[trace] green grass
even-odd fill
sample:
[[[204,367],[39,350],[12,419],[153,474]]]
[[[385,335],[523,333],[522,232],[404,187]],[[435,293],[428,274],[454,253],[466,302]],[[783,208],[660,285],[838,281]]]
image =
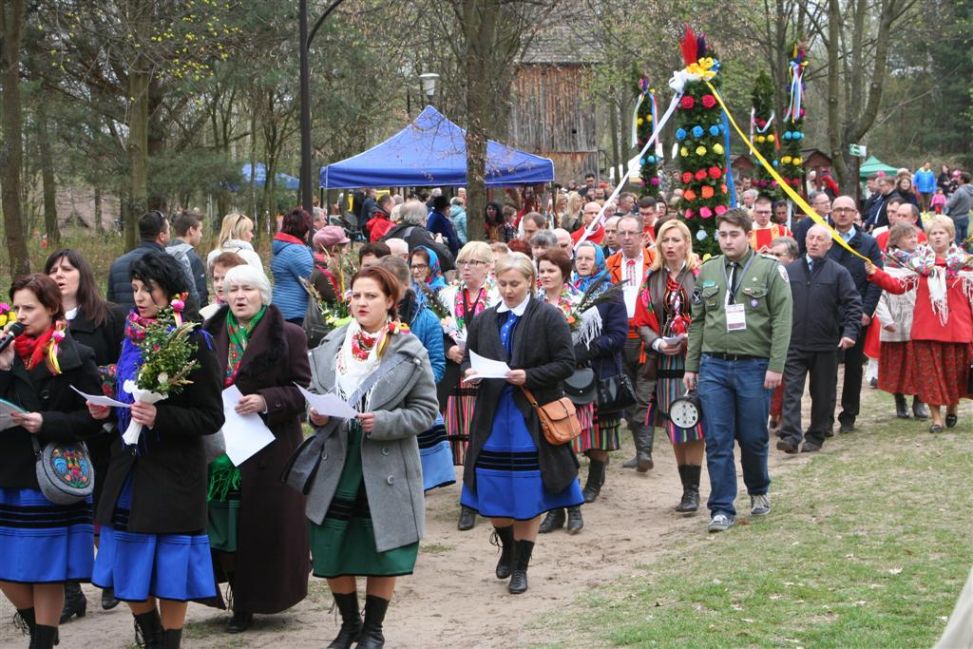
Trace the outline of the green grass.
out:
[[[541,623],[559,630],[560,643],[554,646],[707,647],[930,647],[941,633],[969,571],[971,562],[971,460],[970,409],[965,407],[958,432],[934,436],[926,432],[927,425],[883,419],[862,422],[866,432],[829,441],[830,452],[818,455],[806,465],[778,471],[772,489],[773,513],[766,519],[738,525],[725,534],[706,535],[702,518],[699,535],[683,540],[651,565],[639,567],[644,573],[584,594],[569,610]],[[737,504],[738,511],[747,513],[750,501],[743,497]]]

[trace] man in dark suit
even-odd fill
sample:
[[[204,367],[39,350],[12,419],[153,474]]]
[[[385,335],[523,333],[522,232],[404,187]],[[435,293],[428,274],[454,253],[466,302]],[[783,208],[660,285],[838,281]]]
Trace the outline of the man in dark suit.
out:
[[[851,275],[862,301],[861,333],[854,345],[844,351],[844,381],[841,399],[842,410],[838,417],[841,433],[851,433],[855,428],[855,422],[859,413],[864,359],[864,341],[882,291],[878,285],[868,282],[864,261],[839,245],[833,245],[826,255],[845,268]],[[883,267],[881,251],[875,239],[854,226],[858,213],[854,198],[840,195],[833,203],[831,216],[835,228],[842,240],[859,254],[868,258],[877,267]]]

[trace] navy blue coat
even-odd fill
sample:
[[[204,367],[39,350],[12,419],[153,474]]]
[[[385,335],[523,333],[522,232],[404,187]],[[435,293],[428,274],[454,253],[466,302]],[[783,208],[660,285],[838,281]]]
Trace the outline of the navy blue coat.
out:
[[[112,263],[109,271],[108,284],[106,295],[108,301],[129,309],[134,307],[133,291],[131,285],[131,268],[135,262],[150,251],[154,250],[165,253],[165,248],[154,241],[141,241],[137,247],[119,257]]]
[[[881,287],[868,281],[864,262],[835,242],[827,253],[827,257],[835,261],[848,270],[862,299],[862,312],[870,317],[874,314],[882,291]],[[859,253],[869,258],[874,265],[879,268],[883,267],[882,253],[874,237],[866,234],[856,227],[856,233],[849,242],[850,247],[854,249]]]

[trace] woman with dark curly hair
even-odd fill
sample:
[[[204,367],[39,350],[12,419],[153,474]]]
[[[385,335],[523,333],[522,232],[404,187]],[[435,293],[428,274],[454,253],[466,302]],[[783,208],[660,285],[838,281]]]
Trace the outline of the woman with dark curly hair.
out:
[[[139,344],[149,326],[166,316],[165,325],[175,325],[167,307],[178,310],[177,299],[188,290],[188,280],[176,258],[152,251],[137,260],[130,269],[135,305],[128,318],[117,369],[116,399],[131,406],[114,408],[119,430],[125,430],[132,420],[144,426],[137,444],[129,447],[119,434],[112,443],[112,453],[96,518],[101,525],[101,542],[92,580],[99,588],[114,588],[116,598],[127,603],[134,614],[137,633],[148,647],[179,648],[188,600],[204,600],[217,596],[207,534],[207,467],[202,437],[216,433],[224,423],[220,369],[209,334],[196,331],[188,338],[195,348],[192,357],[198,364],[187,376],[191,386],[154,404],[136,402],[126,383],[135,380],[144,362]],[[96,419],[105,420],[112,414],[109,408],[89,404],[88,409]]]

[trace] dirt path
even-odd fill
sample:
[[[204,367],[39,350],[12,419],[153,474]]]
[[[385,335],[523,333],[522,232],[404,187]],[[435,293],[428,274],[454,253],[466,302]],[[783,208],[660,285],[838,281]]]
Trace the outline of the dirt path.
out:
[[[427,530],[414,576],[401,579],[386,621],[387,647],[398,649],[425,649],[445,647],[511,648],[560,639],[535,623],[541,617],[573,602],[584,591],[621,576],[631,575],[685,537],[706,534],[706,513],[684,518],[671,511],[682,491],[668,440],[658,434],[655,443],[655,470],[643,475],[621,468],[621,462],[631,455],[631,437],[623,430],[623,450],[613,455],[602,496],[596,503],[584,507],[585,529],[575,537],[561,531],[540,537],[530,569],[530,589],[526,595],[510,596],[505,584],[492,576],[498,554],[489,543],[490,524],[482,518],[469,533],[455,530],[459,485],[435,491],[427,499]],[[234,637],[221,632],[227,614],[191,604],[183,647],[207,649],[242,647],[283,649],[325,647],[335,635],[338,625],[335,615],[327,613],[332,600],[323,580],[311,579],[309,598],[284,615],[258,617],[251,631]],[[89,616],[62,626],[60,649],[112,649],[132,646],[132,616],[123,605],[110,612],[100,611],[100,591],[87,586]],[[787,456],[773,450],[769,459],[772,478],[809,460],[807,455]],[[0,647],[27,646],[10,623],[0,625]],[[14,611],[4,598],[0,611],[3,620],[9,621]],[[967,402],[960,413],[967,426],[973,410]],[[866,394],[864,399],[891,401],[886,395]],[[707,475],[703,470],[703,498],[708,492]],[[917,424],[917,433],[927,429]]]

